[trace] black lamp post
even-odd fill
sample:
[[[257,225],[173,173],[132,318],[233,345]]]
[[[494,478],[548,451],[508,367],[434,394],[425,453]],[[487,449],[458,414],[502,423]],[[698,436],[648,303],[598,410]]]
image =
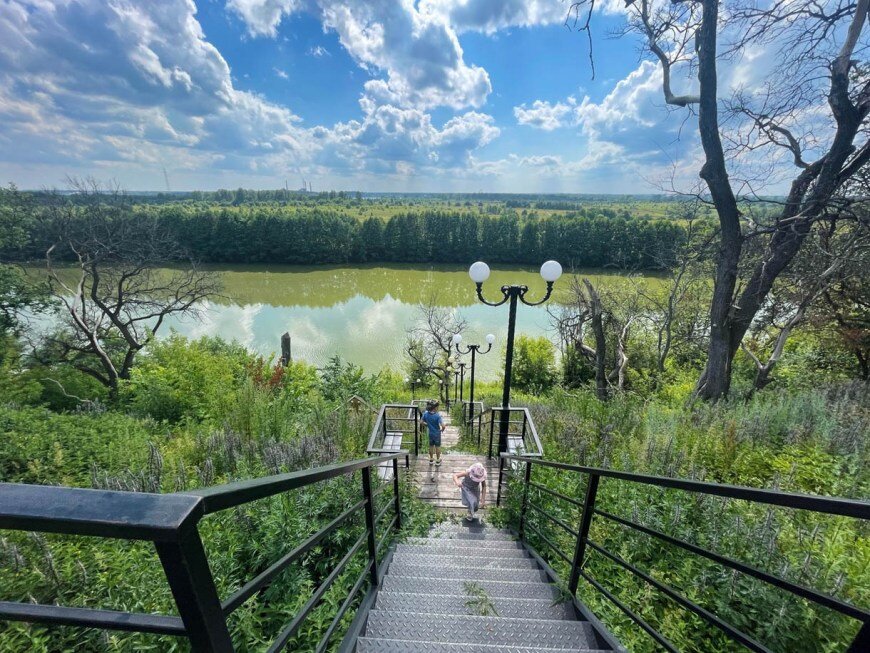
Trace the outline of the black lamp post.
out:
[[[416,400],[415,399],[415,393],[416,387],[422,382],[419,378],[415,380],[411,380],[410,383],[412,391],[412,401]],[[409,380],[407,377],[404,381],[408,384]]]
[[[481,345],[467,345],[465,352],[459,347],[462,340],[461,334],[454,334],[452,341],[456,348],[457,353],[463,355],[471,353],[470,382],[469,415],[467,419],[469,422],[473,418],[474,404],[474,392],[476,355],[484,355],[490,351],[495,340],[495,336],[491,334],[486,335],[486,341],[488,345],[485,351],[480,350]]]
[[[459,401],[462,402],[464,398],[464,371],[467,363],[462,362],[458,364],[459,368]]]
[[[490,277],[490,269],[486,263],[479,261],[474,263],[469,270],[469,275],[476,286],[477,295],[481,302],[490,306],[497,307],[509,302],[509,315],[502,404],[499,435],[499,453],[506,452],[508,448],[508,437],[510,416],[508,410],[510,403],[512,364],[517,304],[519,300],[530,307],[542,304],[550,298],[554,282],[561,276],[562,268],[558,262],[550,260],[541,265],[540,273],[547,285],[546,295],[540,300],[532,303],[524,298],[529,288],[524,285],[505,285],[501,287],[503,297],[500,301],[494,302],[487,301],[483,295],[483,283]]]

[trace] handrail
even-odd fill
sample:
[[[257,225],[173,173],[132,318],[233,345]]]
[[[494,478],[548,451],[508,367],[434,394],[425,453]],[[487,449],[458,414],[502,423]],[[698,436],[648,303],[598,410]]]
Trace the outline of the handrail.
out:
[[[610,479],[713,496],[750,501],[761,504],[789,508],[870,521],[870,502],[836,497],[828,497],[649,475],[549,461],[532,456],[501,453],[502,469],[511,461],[525,466],[519,514],[519,537],[525,540],[526,530],[530,530],[559,557],[570,565],[569,592],[575,595],[581,577],[668,651],[677,651],[673,644],[609,591],[584,568],[588,549],[622,568],[721,631],[728,638],[753,651],[770,653],[766,646],[739,628],[685,596],[677,589],[657,579],[588,537],[593,520],[598,517],[665,542],[739,573],[747,575],[796,596],[859,621],[862,625],[849,649],[850,653],[866,649],[870,643],[870,610],[783,578],[750,565],[596,507],[598,488],[602,479]],[[531,481],[531,470],[534,465],[588,475],[588,482],[582,504],[576,499]],[[579,530],[575,532],[565,523],[528,500],[529,487],[541,490],[576,507],[581,506]],[[572,560],[549,538],[526,520],[528,508],[552,521],[575,537],[575,549]]]
[[[405,436],[411,434],[411,428],[389,428],[388,421],[413,422],[413,438],[414,456],[419,455],[419,442],[420,438],[419,427],[419,408],[415,403],[410,404],[383,404],[379,410],[366,449],[367,454],[378,454],[395,451],[383,448],[383,443],[389,433],[394,432],[401,433],[402,437],[400,448],[405,445]],[[407,410],[407,417],[390,416],[387,412],[391,409]]]
[[[492,458],[492,450],[495,436],[496,418],[496,412],[521,413],[522,420],[508,420],[507,424],[522,424],[522,432],[514,435],[520,435],[525,446],[527,438],[527,430],[530,435],[534,448],[532,449],[526,447],[526,455],[539,457],[543,457],[543,447],[535,425],[528,407],[507,407],[495,406],[490,408],[490,437],[488,451],[488,456]]]
[[[383,455],[310,469],[171,494],[156,494],[5,483],[0,483],[0,529],[19,530],[149,541],[155,546],[180,616],[151,614],[65,606],[0,601],[0,619],[15,621],[162,634],[188,637],[193,652],[234,652],[226,617],[269,584],[290,565],[364,510],[365,528],[361,536],[281,632],[268,650],[281,651],[352,559],[367,544],[368,562],[316,650],[325,650],[340,621],[367,580],[375,588],[379,579],[375,528],[390,506],[395,513],[387,528],[402,528],[397,461],[409,453],[402,450]],[[206,515],[337,477],[351,475],[360,470],[362,478],[362,498],[225,599],[220,601],[197,525]],[[393,461],[393,500],[374,518],[374,500],[384,489],[372,490],[371,468]]]

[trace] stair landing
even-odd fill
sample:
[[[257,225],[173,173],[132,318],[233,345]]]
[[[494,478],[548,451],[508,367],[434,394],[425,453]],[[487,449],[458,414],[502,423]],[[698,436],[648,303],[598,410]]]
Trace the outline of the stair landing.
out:
[[[419,488],[419,498],[432,504],[437,508],[453,512],[465,511],[460,499],[460,491],[453,482],[452,476],[455,472],[467,470],[474,462],[479,462],[487,468],[487,505],[494,501],[498,477],[498,465],[496,459],[488,459],[484,456],[462,453],[455,450],[459,440],[459,428],[453,425],[449,414],[442,412],[446,430],[442,434],[442,462],[440,466],[430,465],[428,458],[428,432],[424,430],[421,439],[420,457],[412,458],[411,468]]]

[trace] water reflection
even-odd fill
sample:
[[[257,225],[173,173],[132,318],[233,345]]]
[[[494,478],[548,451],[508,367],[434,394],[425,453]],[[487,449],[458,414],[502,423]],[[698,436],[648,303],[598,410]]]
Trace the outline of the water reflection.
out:
[[[292,337],[293,357],[321,366],[335,353],[373,373],[387,367],[402,369],[406,359],[403,352],[406,331],[416,317],[416,306],[423,299],[434,295],[440,305],[455,308],[468,322],[469,328],[463,335],[466,342],[482,342],[488,332],[498,336],[493,353],[480,359],[479,371],[483,379],[497,378],[507,326],[507,307],[492,308],[478,303],[465,268],[449,267],[412,268],[405,266],[372,266],[347,268],[315,267],[240,266],[212,268],[222,276],[224,286],[223,297],[203,304],[199,317],[168,321],[167,326],[192,338],[208,335],[234,340],[266,356],[280,352],[280,335],[287,330]],[[491,300],[500,297],[498,289],[502,284],[523,283],[529,286],[531,299],[541,297],[546,286],[535,268],[495,268],[485,287]],[[532,335],[551,334],[546,308],[521,306],[518,311],[517,332]],[[598,273],[586,274],[599,284],[619,283],[619,276]],[[566,287],[564,281],[557,283],[556,298],[560,287]]]

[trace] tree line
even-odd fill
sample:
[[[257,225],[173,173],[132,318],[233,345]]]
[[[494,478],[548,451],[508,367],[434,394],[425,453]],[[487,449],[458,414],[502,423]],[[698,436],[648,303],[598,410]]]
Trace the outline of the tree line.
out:
[[[656,221],[575,213],[541,218],[517,216],[514,212],[492,216],[463,211],[428,210],[397,215],[385,220],[376,216],[361,220],[329,208],[311,207],[290,212],[275,206],[226,207],[176,204],[159,206],[135,205],[117,219],[150,220],[159,231],[173,234],[178,245],[193,259],[210,263],[332,264],[393,262],[400,263],[468,263],[476,259],[508,264],[536,264],[553,257],[569,267],[608,267],[633,270],[665,269],[674,264],[678,247],[685,238],[685,228],[677,221]],[[43,258],[49,234],[40,233],[45,221],[32,220],[29,247],[16,253],[17,258]]]

